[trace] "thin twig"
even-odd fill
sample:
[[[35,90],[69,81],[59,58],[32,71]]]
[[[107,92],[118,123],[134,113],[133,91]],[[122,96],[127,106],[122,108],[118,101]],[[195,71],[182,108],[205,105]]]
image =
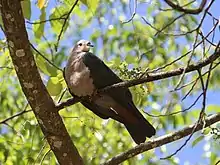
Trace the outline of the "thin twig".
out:
[[[67,14],[65,18],[61,29],[57,39],[57,42],[55,46],[55,50],[57,51],[57,50],[59,43],[61,37],[64,30],[64,28],[68,19],[69,19],[70,15],[77,4],[79,0],[76,0],[74,4],[73,4],[71,8]]]
[[[38,159],[45,148],[47,144],[47,142],[45,141],[38,154],[34,161],[34,165],[35,165],[35,164],[37,160]]]
[[[128,23],[133,20],[134,16],[136,15],[137,5],[137,0],[134,0],[134,7],[132,16],[126,21],[122,22],[124,24]]]
[[[42,36],[43,38],[46,42],[50,51],[51,57],[51,61],[54,62],[54,52],[52,46],[48,40],[45,36],[45,35]]]
[[[149,116],[154,117],[164,117],[171,116],[175,115],[179,113],[183,113],[191,109],[198,101],[202,95],[202,92],[191,105],[187,108],[183,110],[178,111],[171,113],[168,114],[154,115],[144,111],[143,112]]]
[[[199,123],[198,121],[194,126],[190,135],[180,147],[173,153],[168,156],[160,158],[162,160],[168,159],[174,156],[175,155],[180,151],[181,151],[182,148],[186,146],[188,142],[191,138],[196,130],[197,127]]]
[[[4,66],[0,66],[0,69],[8,69],[12,70],[13,68],[12,67]]]
[[[59,104],[62,99],[64,95],[67,91],[67,88],[65,88],[58,101]]]
[[[39,51],[33,46],[34,45],[30,43],[31,46],[33,50],[37,52],[40,56],[46,60],[47,62],[58,70],[62,71],[63,73],[63,70],[57,66],[47,58]]]
[[[26,23],[31,24],[40,24],[48,22],[60,20],[64,20],[67,14],[63,14],[63,15],[57,18],[53,18],[46,20],[38,21],[34,22],[26,21]]]
[[[180,15],[175,18],[163,27],[158,31],[157,32],[154,36],[156,36],[163,31],[172,24],[176,21],[186,15],[184,14],[186,13],[184,13]]]
[[[199,14],[204,8],[206,4],[207,0],[202,0],[201,4],[200,4],[199,8],[195,9],[186,9],[182,7],[177,4],[174,4],[172,0],[164,0],[167,4],[175,10],[186,13],[187,14]]]
[[[189,90],[181,100],[182,101],[184,101],[187,97],[193,90],[197,83],[199,78],[197,78],[194,82],[190,89]]]
[[[159,159],[163,160],[168,159],[174,156],[175,155],[185,147],[193,135],[195,131],[198,124],[201,123],[202,119],[202,115],[204,110],[205,110],[205,105],[206,95],[206,91],[204,85],[203,79],[199,68],[198,70],[199,75],[201,82],[203,91],[202,96],[203,94],[203,106],[199,116],[199,119],[198,119],[196,124],[193,129],[190,135],[180,147],[174,152],[168,156],[161,158]]]
[[[178,88],[177,90],[179,90],[193,83],[193,86],[196,85],[196,83],[199,79],[199,77],[196,78],[196,79]],[[211,69],[212,70],[216,68],[220,63],[220,62],[216,63],[215,64]],[[204,73],[201,75],[203,76],[209,73],[209,70]],[[182,99],[182,102],[185,98],[184,96]],[[195,87],[191,87],[193,88],[191,89],[190,90],[191,93],[192,89]],[[174,92],[172,89],[170,92]]]
[[[40,163],[40,165],[42,165],[44,160],[46,157],[51,151],[51,149],[49,149],[44,155],[41,160]]]
[[[192,0],[191,2],[187,3],[186,4],[181,6],[182,8],[187,6],[195,2],[197,0]],[[158,9],[162,11],[166,11],[175,10],[172,8],[164,9],[160,8]]]
[[[24,114],[25,113],[33,111],[31,110],[24,110],[20,112],[5,119],[1,121],[0,120],[0,124],[4,124],[8,122],[9,120],[13,120],[12,119]]]
[[[196,29],[191,30],[183,33],[173,34],[175,33],[167,33],[158,29],[151,24],[142,16],[141,19],[142,17],[143,21],[153,29],[157,32],[155,33],[161,33],[165,35],[177,37],[184,36],[188,34],[193,33]]]
[[[169,63],[164,65],[161,67],[159,67],[155,69],[148,71],[148,73],[156,72],[160,70],[164,69],[169,66],[175,63],[181,59],[186,56],[193,51],[191,50],[181,56],[177,58]],[[196,44],[195,48],[197,48],[204,40],[210,36],[213,31],[214,31],[218,24],[218,21],[215,25],[210,31],[200,42]]]
[[[179,79],[175,87],[174,86],[174,90],[178,89],[178,88],[180,85],[182,81],[183,80],[186,73],[186,70],[187,68],[190,64],[192,58],[194,54],[196,48],[196,44],[198,39],[198,34],[197,32],[194,42],[193,47],[191,53],[187,62],[187,64],[184,69],[182,74]]]
[[[203,93],[202,109],[201,109],[197,123],[191,133],[189,137],[185,140],[184,144],[179,147],[176,151],[168,156],[167,156],[163,158],[160,159],[168,159],[172,157],[178,153],[183,147],[185,147],[193,135],[197,126],[200,123],[204,123],[202,125],[202,129],[205,128],[206,122],[205,124],[205,119],[204,122],[203,122],[206,106],[206,97],[208,86],[208,84],[211,72],[212,64],[214,63],[211,63],[210,66],[208,75],[206,83],[206,86],[205,84],[202,76],[201,71],[200,69],[197,70],[198,72],[201,83],[202,88],[203,92],[202,95]]]

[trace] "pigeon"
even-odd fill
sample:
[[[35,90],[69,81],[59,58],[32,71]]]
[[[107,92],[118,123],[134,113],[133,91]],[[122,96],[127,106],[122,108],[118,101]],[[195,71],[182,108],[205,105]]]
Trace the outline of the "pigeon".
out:
[[[107,91],[103,93],[98,93],[98,90],[103,88],[123,81],[99,58],[97,56],[90,52],[90,48],[93,46],[90,41],[84,40],[79,40],[76,44],[71,51],[70,56],[66,65],[64,69],[64,78],[68,87],[69,91],[73,97],[81,98],[80,101],[86,108],[90,110],[95,114],[103,119],[107,119],[111,118],[121,123],[125,126],[135,143],[138,144],[145,142],[147,136],[149,138],[155,135],[156,131],[154,127],[147,121],[139,111],[135,105],[132,99],[132,94],[128,88],[115,88]]]

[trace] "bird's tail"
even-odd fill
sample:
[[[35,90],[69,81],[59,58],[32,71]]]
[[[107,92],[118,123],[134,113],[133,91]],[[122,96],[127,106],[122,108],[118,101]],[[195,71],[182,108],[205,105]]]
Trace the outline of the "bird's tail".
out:
[[[138,144],[145,142],[146,138],[146,137],[150,137],[149,138],[153,136],[154,134],[155,136],[156,131],[152,125],[144,118],[142,116],[142,120],[139,120],[137,124],[131,123],[133,124],[126,123],[124,124],[134,141]]]

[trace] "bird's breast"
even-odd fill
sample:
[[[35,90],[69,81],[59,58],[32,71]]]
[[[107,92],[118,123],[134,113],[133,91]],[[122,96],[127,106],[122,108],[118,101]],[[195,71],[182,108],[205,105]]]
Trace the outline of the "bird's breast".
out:
[[[93,93],[95,89],[95,87],[93,83],[93,80],[90,75],[90,71],[88,67],[83,63],[83,60],[81,56],[80,56],[78,57],[77,57],[71,61],[69,61],[65,70],[65,75],[68,87],[73,94],[79,96],[79,97],[84,96],[91,96]]]

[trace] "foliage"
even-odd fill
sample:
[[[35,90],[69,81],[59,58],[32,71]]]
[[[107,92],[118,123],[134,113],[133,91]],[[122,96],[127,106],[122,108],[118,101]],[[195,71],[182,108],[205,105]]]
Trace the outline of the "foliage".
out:
[[[128,0],[119,0],[115,1],[109,0],[101,1],[97,0],[93,1],[81,0],[75,8],[63,28],[65,17],[73,5],[73,1],[68,0],[56,1],[49,1],[39,0],[35,3],[29,0],[21,1],[31,43],[47,58],[60,68],[64,67],[71,45],[81,38],[90,38],[95,46],[93,52],[102,59],[123,79],[134,79],[144,74],[147,69],[154,69],[170,62],[189,51],[193,45],[196,32],[176,37],[167,33],[184,32],[194,29],[198,25],[199,17],[192,15],[186,15],[169,26],[155,36],[156,30],[147,25],[141,17],[142,16],[154,25],[156,29],[162,29],[180,13],[174,10],[164,11],[158,9],[164,5],[161,1],[149,2],[138,2],[138,10],[133,20],[127,23],[122,23],[131,17]],[[98,117],[78,103],[61,111],[60,113],[71,136],[86,164],[99,164],[128,149],[135,146],[123,125],[111,120],[103,120]],[[146,113],[155,115],[168,114],[188,108],[202,91],[200,80],[184,102],[180,101],[191,88],[193,84],[177,91],[171,92],[179,81],[179,77],[173,77],[161,81],[139,85],[131,88],[135,103],[147,118],[157,128],[157,136],[180,129],[195,122],[199,115],[201,106],[197,106],[187,111],[170,116],[150,117]],[[56,160],[52,152],[47,154],[49,148],[32,112],[29,112],[0,125],[0,164],[56,164]],[[2,34],[0,45],[0,65],[7,68],[0,68],[0,95],[1,109],[0,122],[5,119],[25,109],[30,109],[20,87],[6,46],[5,39]],[[207,161],[211,165],[219,159],[219,124],[215,124],[212,129],[208,128],[194,135],[189,151],[198,146],[206,147],[198,159]],[[61,71],[50,64],[37,52],[33,50],[38,68],[50,94],[57,103],[66,87]],[[142,154],[135,158],[127,160],[124,164],[160,164],[178,164],[178,158],[184,151],[167,160],[158,159],[167,155],[184,142],[182,140],[173,144],[171,148],[164,146]],[[218,91],[220,82],[219,75],[220,71],[217,67],[210,78],[210,90]],[[188,55],[176,63],[167,67],[164,71],[170,70],[181,66],[185,66],[188,60]],[[220,111],[219,105],[210,105],[206,106],[206,116]],[[199,76],[196,72],[185,76],[181,85],[193,81]],[[202,46],[194,51],[192,62],[201,60]],[[209,56],[215,48],[211,47],[205,56]],[[63,31],[60,42],[57,41],[62,27]],[[62,100],[71,97],[67,92]],[[208,67],[203,69],[203,73],[208,70]],[[184,4],[189,1],[180,1]],[[54,50],[57,45],[59,50]],[[131,9],[134,4],[130,4]],[[52,21],[41,22],[46,20]]]

